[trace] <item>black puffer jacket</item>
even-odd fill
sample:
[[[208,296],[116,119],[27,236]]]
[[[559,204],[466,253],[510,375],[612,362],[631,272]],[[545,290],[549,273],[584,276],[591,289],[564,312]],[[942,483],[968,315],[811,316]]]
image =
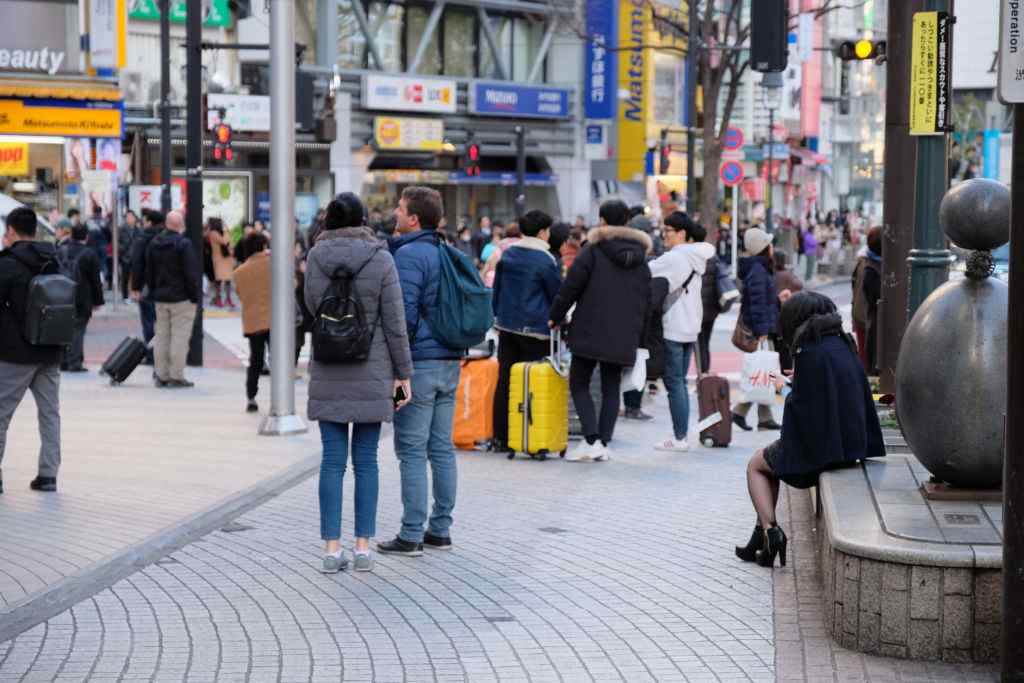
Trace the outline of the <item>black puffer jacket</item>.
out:
[[[55,248],[52,244],[25,240],[17,242],[8,249],[0,253],[0,361],[24,365],[59,364],[64,346],[35,346],[28,344],[24,336],[25,303],[29,281],[40,273],[45,264],[53,261],[52,272],[56,273]]]
[[[150,241],[162,232],[162,226],[155,226],[140,231],[133,241],[130,260],[131,276],[131,290],[136,291],[142,291],[146,284],[146,254]]]
[[[201,273],[198,259],[191,241],[182,235],[170,230],[165,230],[150,241],[146,251],[146,262],[145,271],[150,300],[159,303],[176,303],[184,301],[199,302],[201,293]]]
[[[558,324],[563,321],[572,305],[576,304],[569,336],[569,345],[574,355],[625,366],[634,364],[637,350],[641,343],[649,301],[651,275],[645,258],[653,246],[650,237],[641,231],[625,227],[607,226],[592,230],[588,235],[588,244],[576,257],[552,305],[549,318]]]
[[[105,303],[100,272],[100,262],[94,251],[82,242],[68,241],[57,248],[57,254],[60,261],[65,264],[75,273],[76,289],[76,313],[80,319],[90,319],[95,307],[101,306]]]

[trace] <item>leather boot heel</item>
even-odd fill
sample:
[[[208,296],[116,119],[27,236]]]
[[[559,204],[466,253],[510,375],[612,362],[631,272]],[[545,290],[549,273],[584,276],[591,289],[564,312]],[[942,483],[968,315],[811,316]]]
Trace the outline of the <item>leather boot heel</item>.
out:
[[[779,556],[780,562],[780,566],[786,566],[786,552],[788,540],[783,530],[775,524],[764,530],[763,539],[764,544],[762,549],[756,552],[756,560],[759,565],[765,567],[773,567],[776,556]]]
[[[763,529],[759,523],[754,528],[751,537],[746,546],[736,546],[735,553],[738,558],[746,562],[754,562],[756,559],[756,554],[763,546],[763,542],[764,534]]]

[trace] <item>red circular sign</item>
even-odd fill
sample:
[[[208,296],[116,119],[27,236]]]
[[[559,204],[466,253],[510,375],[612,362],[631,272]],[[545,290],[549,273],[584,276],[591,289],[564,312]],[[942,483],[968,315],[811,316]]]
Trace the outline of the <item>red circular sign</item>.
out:
[[[723,148],[728,151],[737,151],[742,149],[744,142],[744,135],[742,129],[735,127],[729,127],[726,132],[723,142]]]
[[[744,172],[741,164],[735,161],[725,161],[720,168],[720,177],[724,184],[730,187],[735,186],[741,183],[744,176]]]

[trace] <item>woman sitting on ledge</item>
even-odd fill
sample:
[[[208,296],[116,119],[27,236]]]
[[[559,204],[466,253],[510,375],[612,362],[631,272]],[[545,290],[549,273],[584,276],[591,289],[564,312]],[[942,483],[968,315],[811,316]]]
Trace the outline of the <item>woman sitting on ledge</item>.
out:
[[[779,322],[783,343],[793,350],[794,368],[792,391],[786,399],[781,438],[752,456],[747,468],[748,490],[759,520],[746,547],[736,547],[736,556],[745,561],[755,561],[761,566],[772,567],[777,554],[783,567],[786,563],[786,535],[776,522],[775,511],[778,499],[780,481],[800,490],[816,486],[821,472],[885,454],[881,430],[868,381],[852,340],[845,332],[835,305],[828,297],[814,292],[802,292],[794,295],[783,305]],[[779,377],[776,385],[781,389],[784,383]]]

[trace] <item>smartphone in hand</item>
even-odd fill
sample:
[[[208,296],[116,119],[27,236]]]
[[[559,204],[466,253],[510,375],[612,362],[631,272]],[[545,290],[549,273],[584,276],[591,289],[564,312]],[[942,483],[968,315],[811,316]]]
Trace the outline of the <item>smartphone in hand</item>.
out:
[[[396,387],[393,399],[394,406],[397,407],[401,403],[406,400],[407,396],[405,391],[402,386]]]

